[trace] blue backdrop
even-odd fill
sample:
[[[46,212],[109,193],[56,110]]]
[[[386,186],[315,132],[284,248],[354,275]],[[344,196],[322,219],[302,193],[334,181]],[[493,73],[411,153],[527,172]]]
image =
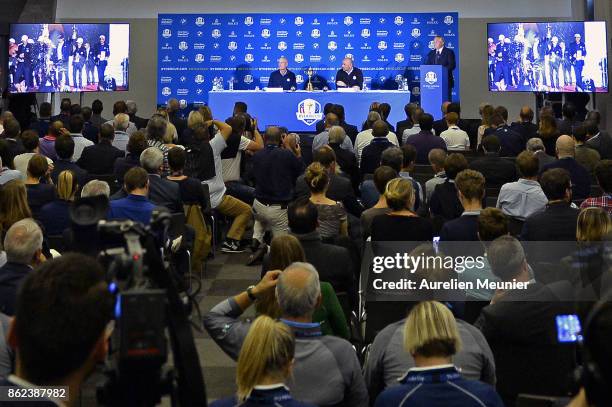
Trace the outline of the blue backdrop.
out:
[[[283,55],[289,59],[289,69],[296,73],[300,90],[306,87],[307,77],[304,72],[306,67],[314,67],[319,85],[334,89],[335,76],[345,55],[352,54],[356,66],[363,70],[366,84],[371,89],[397,89],[397,80],[400,75],[408,79],[413,101],[419,101],[419,66],[425,62],[426,55],[433,47],[433,38],[437,35],[443,36],[447,47],[455,51],[458,67],[454,70],[455,84],[452,98],[457,101],[459,92],[459,53],[458,13],[361,14],[158,14],[158,104],[164,104],[169,98],[176,98],[186,105],[206,103],[215,78],[222,78],[225,90],[229,88],[228,81],[233,79],[234,89],[241,90],[267,87],[269,74],[277,68],[277,59]]]

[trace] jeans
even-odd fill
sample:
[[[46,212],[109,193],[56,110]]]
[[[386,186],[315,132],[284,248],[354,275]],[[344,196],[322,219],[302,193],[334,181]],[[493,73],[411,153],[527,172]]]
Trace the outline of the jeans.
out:
[[[255,190],[254,188],[239,181],[227,181],[226,184],[226,194],[234,197],[252,206],[254,199]]]
[[[235,240],[241,240],[246,228],[248,225],[252,217],[252,211],[250,206],[240,200],[225,194],[221,202],[215,209],[216,211],[225,216],[233,218],[233,221],[227,234],[227,238]]]
[[[261,242],[266,231],[270,230],[273,235],[288,233],[288,224],[287,211],[286,207],[279,205],[266,205],[254,199],[253,209],[255,216],[255,222],[253,238]]]

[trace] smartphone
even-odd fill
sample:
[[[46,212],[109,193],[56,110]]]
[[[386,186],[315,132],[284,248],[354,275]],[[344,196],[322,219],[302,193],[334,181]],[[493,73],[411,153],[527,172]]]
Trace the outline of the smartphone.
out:
[[[565,315],[556,315],[557,338],[559,343],[576,343],[581,342],[583,338],[580,320],[576,314],[569,314]]]

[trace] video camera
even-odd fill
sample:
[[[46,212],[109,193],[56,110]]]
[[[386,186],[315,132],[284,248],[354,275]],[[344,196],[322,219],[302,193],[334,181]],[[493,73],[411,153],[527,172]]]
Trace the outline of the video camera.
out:
[[[207,406],[205,386],[186,307],[177,288],[177,274],[169,260],[171,241],[168,237],[171,215],[166,211],[154,211],[149,227],[134,221],[104,221],[108,206],[108,199],[101,197],[80,199],[71,210],[73,241],[82,243],[80,249],[91,254],[97,251],[98,260],[106,267],[109,289],[115,297],[115,329],[111,338],[109,355],[105,367],[106,380],[97,388],[97,398],[100,405],[115,406],[153,406],[161,402],[162,395],[170,395],[173,406]],[[170,339],[174,368],[167,365],[168,353],[168,338]]]

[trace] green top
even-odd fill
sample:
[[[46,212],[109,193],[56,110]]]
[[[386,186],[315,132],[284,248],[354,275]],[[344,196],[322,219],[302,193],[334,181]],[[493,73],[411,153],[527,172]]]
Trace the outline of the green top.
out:
[[[319,322],[321,325],[322,335],[331,335],[343,338],[349,340],[349,330],[346,318],[333,288],[331,284],[326,282],[320,282],[322,301],[321,306],[313,313],[313,322]]]

